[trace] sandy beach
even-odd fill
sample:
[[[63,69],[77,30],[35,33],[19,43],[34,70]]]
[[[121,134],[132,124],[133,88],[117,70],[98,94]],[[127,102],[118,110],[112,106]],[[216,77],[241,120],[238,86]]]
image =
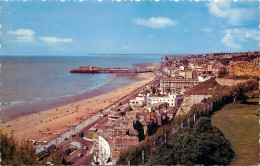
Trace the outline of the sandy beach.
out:
[[[74,125],[78,124],[88,118],[92,115],[100,111],[100,109],[104,109],[126,95],[129,94],[138,88],[155,79],[153,73],[143,73],[138,76],[141,77],[139,82],[132,83],[125,87],[117,89],[108,93],[100,95],[90,98],[78,101],[58,107],[56,107],[37,113],[19,117],[9,121],[2,123],[0,126],[3,132],[9,135],[13,135],[16,140],[20,143],[21,141],[26,139],[33,140],[45,141],[49,141],[54,138],[58,135],[70,129],[70,125]]]

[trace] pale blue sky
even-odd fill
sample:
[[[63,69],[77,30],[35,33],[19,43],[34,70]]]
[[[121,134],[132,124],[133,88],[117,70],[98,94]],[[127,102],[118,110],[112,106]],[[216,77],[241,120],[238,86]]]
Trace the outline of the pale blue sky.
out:
[[[121,54],[130,53],[159,53],[166,54],[220,52],[245,51],[249,50],[254,51],[259,50],[260,34],[258,28],[258,24],[259,14],[258,10],[259,2],[253,2],[249,1],[243,2],[173,2],[169,1],[151,2],[118,2],[109,0],[101,2],[96,1],[94,2],[33,2],[1,2],[2,10],[2,55],[85,55],[97,53],[117,53]]]

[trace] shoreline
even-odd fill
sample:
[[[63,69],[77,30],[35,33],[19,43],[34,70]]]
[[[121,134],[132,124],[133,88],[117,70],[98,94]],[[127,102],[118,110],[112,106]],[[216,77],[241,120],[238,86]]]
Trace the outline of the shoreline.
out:
[[[135,79],[132,75],[130,76],[124,76],[125,80],[130,79],[127,83],[121,83],[115,82],[115,79],[121,76],[115,75],[111,75],[105,84],[102,85],[85,91],[81,93],[75,94],[74,94],[70,96],[59,97],[54,99],[50,99],[39,101],[33,103],[21,104],[8,108],[1,111],[9,113],[8,114],[8,115],[4,114],[0,115],[4,117],[1,118],[2,123],[4,123],[14,119],[19,118],[19,117],[33,114],[38,113],[42,111],[65,105],[74,102],[85,99],[90,98],[107,93],[108,93],[119,88],[126,86],[134,82],[138,82],[140,76],[137,75],[137,80],[133,80]],[[12,111],[14,110],[19,110],[19,113]],[[124,84],[120,86],[119,85],[119,84]],[[133,78],[130,77],[132,76]]]
[[[75,101],[56,107],[35,113],[28,115],[24,115],[8,121],[4,122],[0,126],[3,132],[13,136],[19,143],[23,140],[28,139],[32,140],[49,141],[54,138],[59,134],[66,132],[69,128],[70,125],[76,125],[90,117],[94,114],[99,112],[100,109],[103,109],[111,105],[124,96],[131,93],[136,89],[152,81],[155,77],[153,73],[146,73],[142,75],[138,75],[139,81],[134,82],[108,92],[104,92],[103,94],[94,95],[93,97],[88,97],[84,99],[78,99]],[[42,132],[48,133],[50,134],[42,134]]]

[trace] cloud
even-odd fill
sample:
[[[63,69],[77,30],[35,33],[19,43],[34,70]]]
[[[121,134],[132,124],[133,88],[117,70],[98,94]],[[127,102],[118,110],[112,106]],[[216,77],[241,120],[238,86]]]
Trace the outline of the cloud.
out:
[[[163,28],[169,26],[174,26],[178,24],[178,21],[163,17],[152,17],[148,19],[136,18],[138,19],[133,19],[133,22],[138,25],[143,26],[149,27],[152,28]]]
[[[29,29],[19,29],[15,31],[8,31],[7,34],[14,35],[16,36],[16,40],[14,41],[23,42],[34,42],[35,40],[34,41],[34,36],[35,32],[33,30]]]
[[[242,47],[242,43],[245,42],[260,41],[260,32],[256,29],[227,29],[229,30],[225,30],[225,35],[222,39],[221,41],[225,46],[236,49],[241,49]]]
[[[51,36],[47,36],[49,37],[40,37],[39,39],[46,43],[52,44],[59,43],[71,43],[72,41],[72,39],[70,38],[59,38]]]
[[[251,8],[240,7],[238,8],[232,7],[230,6],[230,2],[226,1],[211,1],[207,4],[206,4],[209,10],[209,13],[218,18],[223,18],[227,19],[229,24],[234,25],[243,25],[241,24],[245,21],[253,20],[256,18],[257,14],[257,10],[255,10]]]
[[[202,31],[206,33],[210,33],[213,32],[213,29],[209,28],[203,28]]]

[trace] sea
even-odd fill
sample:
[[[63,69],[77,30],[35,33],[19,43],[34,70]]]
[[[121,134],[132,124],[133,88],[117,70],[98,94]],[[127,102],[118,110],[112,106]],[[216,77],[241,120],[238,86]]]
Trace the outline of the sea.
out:
[[[0,103],[1,101],[0,121],[3,122],[7,121],[19,116],[35,113],[82,99],[88,98],[111,91],[137,81],[136,75],[99,74],[73,74],[69,72],[71,69],[82,66],[90,66],[90,65],[104,68],[105,67],[132,67],[133,64],[144,63],[152,63],[161,61],[161,55],[99,55],[95,56],[0,56],[0,63],[1,67],[0,78]]]

